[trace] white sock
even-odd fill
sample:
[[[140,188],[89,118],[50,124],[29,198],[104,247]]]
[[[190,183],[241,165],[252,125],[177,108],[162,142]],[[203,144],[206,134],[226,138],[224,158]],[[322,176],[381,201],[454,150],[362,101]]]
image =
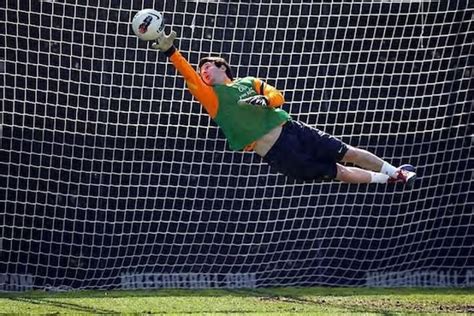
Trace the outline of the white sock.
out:
[[[384,162],[380,171],[380,173],[387,175],[391,177],[394,177],[396,174],[398,169],[392,165],[384,161]]]
[[[371,176],[371,183],[387,183],[387,182],[390,177],[390,176],[387,175],[382,173],[374,172],[370,172]]]

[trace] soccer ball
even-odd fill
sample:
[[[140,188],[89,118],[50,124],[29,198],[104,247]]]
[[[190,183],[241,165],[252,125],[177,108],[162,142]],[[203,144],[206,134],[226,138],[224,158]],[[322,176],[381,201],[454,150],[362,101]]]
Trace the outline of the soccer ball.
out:
[[[136,13],[132,21],[132,28],[134,33],[142,40],[147,41],[151,41],[156,40],[161,32],[163,32],[165,24],[161,13],[155,10],[151,9],[145,9]]]

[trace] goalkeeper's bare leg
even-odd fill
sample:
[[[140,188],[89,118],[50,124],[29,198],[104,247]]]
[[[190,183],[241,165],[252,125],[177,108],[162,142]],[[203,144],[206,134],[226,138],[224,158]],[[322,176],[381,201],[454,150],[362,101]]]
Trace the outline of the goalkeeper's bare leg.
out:
[[[383,160],[377,156],[366,150],[357,148],[352,146],[348,146],[348,150],[341,161],[347,163],[351,163],[356,165],[364,169],[379,172],[386,174],[391,177],[394,177],[397,171],[397,168],[387,163]],[[385,169],[383,172],[382,170],[385,163]]]
[[[339,164],[336,164],[337,170],[336,180],[346,183],[387,183],[390,178],[389,176],[381,173],[366,170],[356,167],[350,167]]]
[[[397,168],[368,151],[354,147],[348,145],[348,150],[341,161],[354,164],[362,168],[345,167],[340,169],[338,165],[338,176],[342,178],[344,182],[355,183],[361,183],[357,181],[379,182],[381,183],[390,182],[402,182],[408,184],[409,186],[413,185],[416,175],[414,172],[414,167],[410,165],[405,165]],[[367,170],[376,171],[374,173]]]

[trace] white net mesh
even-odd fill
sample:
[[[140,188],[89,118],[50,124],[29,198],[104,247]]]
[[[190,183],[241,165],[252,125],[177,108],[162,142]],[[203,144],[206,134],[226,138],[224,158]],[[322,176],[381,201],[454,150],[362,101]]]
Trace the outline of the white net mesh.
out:
[[[34,288],[237,287],[284,285],[472,285],[474,278],[472,189],[472,75],[473,55],[472,42],[473,5],[466,1],[405,1],[310,3],[296,1],[249,4],[245,1],[64,1],[8,1],[0,9],[0,55],[2,114],[0,210],[0,291]],[[153,8],[164,13],[166,23],[180,34],[177,46],[192,64],[209,55],[226,57],[238,77],[256,76],[283,90],[287,103],[283,108],[294,118],[318,127],[354,146],[365,148],[396,165],[409,162],[417,166],[420,179],[412,190],[386,185],[349,185],[336,182],[297,183],[272,172],[256,155],[229,151],[223,135],[186,90],[184,82],[165,57],[138,40],[129,29],[132,16],[141,8]]]

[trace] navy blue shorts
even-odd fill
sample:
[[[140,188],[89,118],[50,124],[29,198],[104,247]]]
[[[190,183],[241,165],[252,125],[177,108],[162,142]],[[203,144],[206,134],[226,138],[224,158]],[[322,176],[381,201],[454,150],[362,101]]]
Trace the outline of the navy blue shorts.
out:
[[[263,159],[266,162],[270,165],[271,169],[281,173],[291,178],[305,181],[329,179],[334,179],[337,174],[337,168],[336,163],[342,159],[346,153],[348,149],[347,145],[338,139],[317,129],[300,122],[290,120],[283,126],[281,134],[276,142]]]

